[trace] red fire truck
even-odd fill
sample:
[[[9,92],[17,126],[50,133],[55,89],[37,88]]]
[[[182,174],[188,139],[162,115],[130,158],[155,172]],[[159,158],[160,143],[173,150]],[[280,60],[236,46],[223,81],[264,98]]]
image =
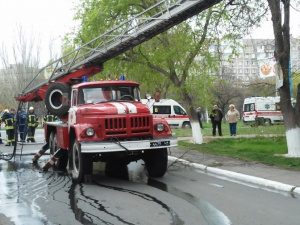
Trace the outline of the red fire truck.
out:
[[[38,92],[20,97],[15,98],[20,101],[27,101],[37,99],[44,99],[48,110],[53,114],[59,116],[62,121],[56,122],[47,122],[44,127],[45,131],[46,148],[50,148],[51,154],[56,156],[56,167],[65,168],[69,162],[69,168],[72,172],[72,177],[75,182],[82,182],[85,175],[91,174],[93,169],[93,162],[98,161],[106,162],[111,167],[119,165],[126,165],[133,161],[141,159],[145,161],[146,168],[150,176],[157,177],[163,176],[166,171],[168,159],[166,149],[177,145],[177,139],[173,137],[169,126],[165,120],[159,119],[154,119],[147,106],[141,103],[139,84],[135,82],[122,80],[87,82],[81,82],[82,78],[78,79],[74,79],[71,73],[63,78],[69,77],[69,82],[55,82],[50,85],[40,88]],[[82,73],[93,70],[98,71],[98,67],[80,69]],[[85,75],[82,80],[86,80]]]

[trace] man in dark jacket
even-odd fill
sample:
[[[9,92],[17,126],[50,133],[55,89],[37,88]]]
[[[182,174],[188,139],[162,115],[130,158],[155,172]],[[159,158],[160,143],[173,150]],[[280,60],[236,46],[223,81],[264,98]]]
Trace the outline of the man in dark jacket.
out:
[[[2,118],[1,113],[0,115],[0,130],[1,130]],[[4,144],[3,143],[1,136],[1,131],[0,132],[0,144]],[[0,111],[1,112],[1,108]]]
[[[219,108],[218,109],[218,105],[214,105],[213,109],[209,117],[210,117],[212,123],[213,129],[213,136],[216,136],[216,127],[218,127],[218,130],[219,136],[222,136],[221,121],[222,123],[223,114]]]
[[[15,139],[14,136],[14,118],[12,114],[11,113],[10,114],[8,109],[5,109],[4,114],[2,116],[2,121],[6,122],[5,123],[7,138],[7,144],[4,146],[8,146],[12,145],[14,146]]]
[[[199,106],[197,109],[197,115],[200,126],[201,129],[204,129],[202,124],[201,115],[201,109]]]

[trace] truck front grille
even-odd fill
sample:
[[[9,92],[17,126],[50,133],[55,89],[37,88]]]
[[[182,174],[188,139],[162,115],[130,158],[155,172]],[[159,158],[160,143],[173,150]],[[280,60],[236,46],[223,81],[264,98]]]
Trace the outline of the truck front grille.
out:
[[[116,136],[114,135],[129,136],[145,135],[149,135],[151,130],[152,125],[152,121],[150,116],[126,116],[128,117],[112,118],[106,118],[105,121],[105,132],[107,136]]]

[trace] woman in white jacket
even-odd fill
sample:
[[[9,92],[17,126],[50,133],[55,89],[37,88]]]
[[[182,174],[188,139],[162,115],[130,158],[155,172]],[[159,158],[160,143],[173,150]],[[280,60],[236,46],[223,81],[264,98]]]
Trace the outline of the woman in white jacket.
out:
[[[238,120],[239,122],[240,116],[240,115],[238,111],[236,110],[234,105],[232,104],[229,105],[229,110],[226,115],[226,119],[229,123],[230,132],[230,136],[236,136],[236,127]]]

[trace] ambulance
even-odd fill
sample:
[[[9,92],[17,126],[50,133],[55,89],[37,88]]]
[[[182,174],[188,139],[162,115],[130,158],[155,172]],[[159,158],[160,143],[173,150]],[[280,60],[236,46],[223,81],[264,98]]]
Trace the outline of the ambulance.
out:
[[[269,126],[275,124],[284,124],[283,117],[280,107],[280,98],[279,96],[277,97],[249,97],[244,99],[243,110],[243,121],[245,125],[257,126],[258,125],[265,125]],[[292,103],[295,104],[295,100],[292,99]]]
[[[190,121],[188,116],[185,110],[179,103],[172,99],[159,99],[159,102],[156,102],[155,99],[142,99],[142,103],[147,105],[154,118],[164,118],[168,123],[171,128],[191,128]]]

